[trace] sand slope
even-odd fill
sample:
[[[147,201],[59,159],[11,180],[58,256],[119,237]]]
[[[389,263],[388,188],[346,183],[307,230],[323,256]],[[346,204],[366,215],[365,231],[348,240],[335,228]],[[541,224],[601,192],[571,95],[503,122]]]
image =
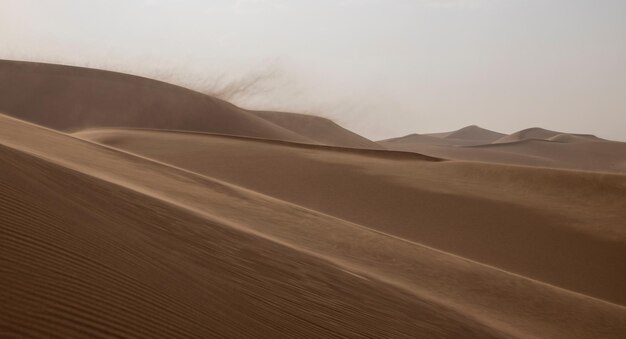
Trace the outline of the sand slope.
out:
[[[155,80],[124,74],[93,69],[47,64],[0,60],[0,112],[44,126],[64,131],[93,127],[136,127],[199,131],[273,139],[356,147],[381,148],[377,144],[331,123],[319,124],[317,117],[296,122],[292,119],[274,119],[257,112],[249,112],[224,101],[187,89]],[[314,136],[303,132],[309,129],[308,120],[318,121]],[[275,120],[290,122],[277,124]]]
[[[320,144],[325,145],[346,146],[358,148],[363,148],[382,149],[381,146],[357,134],[345,129],[328,119],[316,116],[302,114],[282,112],[260,111],[249,111],[253,114],[300,135],[315,141]]]
[[[267,294],[242,293],[264,305],[259,308],[280,309],[276,317],[271,313],[254,313],[255,308],[244,302],[230,305],[238,311],[258,320],[259,314],[269,314],[268,318],[261,318],[272,329],[283,327],[273,325],[284,324],[288,335],[318,336],[335,331],[337,325],[344,330],[358,331],[353,318],[363,314],[366,326],[384,326],[380,331],[372,330],[373,336],[433,336],[432,331],[447,331],[442,336],[471,336],[470,328],[477,336],[620,337],[626,331],[626,308],[531,280],[374,231],[360,226],[206,177],[131,155],[115,151],[15,120],[0,117],[0,143],[52,162],[65,170],[78,171],[158,200],[156,207],[163,203],[175,206],[208,221],[203,225],[224,225],[225,232],[243,233],[280,243],[300,253],[284,252],[284,246],[276,253],[256,243],[251,256],[269,255],[259,262],[236,250],[229,237],[217,234],[216,228],[191,228],[185,219],[179,223],[150,222],[149,227],[168,233],[152,240],[186,244],[167,252],[167,257],[163,261],[147,258],[137,264],[155,269],[167,268],[170,264],[184,272],[193,265],[220,265],[211,260],[202,260],[204,250],[220,253],[218,258],[229,257],[228,253],[251,260],[227,259],[228,268],[234,271],[219,279],[228,279],[233,276],[246,281],[246,267],[254,271],[252,284],[265,285],[267,272],[274,272],[266,266],[275,264],[282,269],[307,276],[302,283],[294,282],[297,298],[284,285],[278,285],[286,295],[282,299],[271,293],[268,299],[261,297]],[[369,321],[365,314],[371,314],[378,319],[382,312],[402,322],[378,300],[363,299],[365,304],[380,311],[373,313],[325,289],[323,294],[330,296],[321,302],[321,309],[309,308],[308,300],[316,298],[315,288],[305,282],[314,281],[306,272],[317,269],[307,267],[300,270],[300,262],[324,262],[330,271],[340,275],[328,279],[334,283],[326,285],[340,294],[347,276],[374,285],[411,320],[403,324],[396,322],[388,326],[379,320]],[[100,242],[103,248],[96,251],[78,241],[74,243],[81,258],[96,258],[106,263],[110,253],[122,253],[107,241]],[[107,200],[88,201],[99,189],[97,183],[81,184],[76,188],[86,195],[76,195],[79,207],[94,205],[107,211]],[[420,319],[433,319],[419,312],[407,310],[400,301],[432,305],[432,314],[444,317],[444,324],[463,327],[462,334],[442,324]],[[202,285],[203,278],[208,276],[183,276],[180,278],[201,284],[205,294],[227,296],[223,289],[231,284]],[[37,214],[38,204],[27,204],[21,213],[8,210],[12,218]],[[31,314],[33,311],[19,297],[11,314]],[[25,294],[46,297],[44,285],[27,285]],[[46,280],[46,266],[29,271],[34,281]],[[174,212],[168,209],[155,208],[150,214],[151,217],[170,218]],[[48,227],[66,235],[74,234],[63,221]],[[135,250],[143,250],[146,245],[133,235],[129,245]],[[172,296],[171,301],[184,291],[162,287],[163,296]],[[123,199],[123,194],[112,192],[116,198],[138,204],[144,204],[136,195]],[[49,248],[45,246],[33,246],[26,252],[35,253],[39,258],[49,256],[38,251]],[[388,291],[394,287],[408,293],[395,299]],[[37,181],[37,177],[20,168],[9,175],[9,179],[21,172]],[[5,190],[10,202],[20,195],[14,189]],[[299,318],[301,313],[289,313],[301,306],[307,310],[305,318]],[[239,319],[226,308],[221,319]],[[202,317],[202,299],[192,307]],[[368,292],[355,287],[360,298],[368,298]],[[171,283],[173,278],[167,270],[160,277]],[[55,285],[67,280],[56,276],[49,280]],[[59,313],[63,319],[73,319],[68,310]],[[280,274],[279,282],[268,284],[278,288],[276,284],[290,281]],[[128,269],[131,280],[143,274]],[[45,166],[36,166],[35,173],[47,173]],[[103,219],[120,220],[118,215],[104,215]],[[73,320],[61,324],[61,329],[75,325]],[[15,224],[3,226],[5,232],[15,230]],[[301,319],[293,329],[289,325],[294,318]],[[243,332],[249,323],[234,325]],[[420,325],[431,326],[431,332],[424,332]],[[197,247],[189,248],[188,242],[198,241]],[[97,239],[118,239],[98,234]],[[1,257],[19,258],[21,253]],[[294,315],[283,322],[284,313]],[[345,304],[345,311],[332,312]],[[129,238],[132,234],[125,228],[123,234]],[[129,207],[126,203],[119,213],[124,213]],[[71,288],[61,288],[60,291],[68,294]],[[28,317],[16,322],[19,328]],[[60,304],[60,299],[51,299],[52,304]],[[54,249],[56,253],[67,253],[66,250]],[[130,212],[124,214],[131,219],[135,214]],[[168,232],[182,230],[174,236]],[[297,306],[288,307],[292,299]],[[302,328],[306,333],[292,332]],[[58,218],[42,218],[49,222]],[[47,210],[55,211],[54,204]],[[43,215],[55,215],[44,211]],[[155,252],[163,254],[162,248]]]
[[[428,144],[410,143],[399,144],[381,143],[384,147],[392,149],[415,152],[445,159],[473,161],[564,169],[605,172],[626,173],[626,143],[609,141],[587,141],[575,136],[562,134],[552,137],[557,140],[537,140],[533,139],[514,142],[480,145],[468,147],[452,147]],[[561,142],[564,138],[567,142]]]
[[[323,262],[280,245],[242,233],[202,218],[168,204],[5,147],[0,147],[0,157],[4,164],[0,171],[1,263],[2,267],[0,299],[3,305],[0,314],[2,333],[29,336],[91,337],[95,336],[192,337],[213,337],[394,336],[490,336],[490,332],[467,320],[460,321],[441,308],[420,302],[393,288],[346,273]]]
[[[493,165],[424,161],[419,158],[393,157],[389,153],[367,153],[328,149],[306,149],[294,144],[259,142],[255,140],[198,134],[129,130],[92,130],[75,134],[80,137],[123,149],[229,182],[381,231],[424,244],[569,289],[626,305],[626,289],[623,284],[626,272],[626,229],[622,226],[626,216],[626,176],[509,167]],[[585,196],[584,201],[575,198]]]

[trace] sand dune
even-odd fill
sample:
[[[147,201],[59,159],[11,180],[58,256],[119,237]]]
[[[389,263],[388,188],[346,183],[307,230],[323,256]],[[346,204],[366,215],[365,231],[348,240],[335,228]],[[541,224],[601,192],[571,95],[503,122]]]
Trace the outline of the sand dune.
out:
[[[505,136],[505,134],[500,133],[479,127],[475,125],[470,125],[455,131],[423,134],[423,136],[446,140],[451,145],[470,145],[491,143]],[[396,139],[388,139],[387,142],[398,140]]]
[[[593,135],[587,134],[583,134],[565,133],[553,131],[535,127],[536,128],[528,128],[503,137],[493,142],[495,144],[516,142],[528,140],[540,140],[562,142],[562,143],[579,142],[606,141]]]
[[[392,158],[372,153],[338,153],[331,149],[303,150],[299,146],[280,143],[259,143],[255,140],[198,134],[127,130],[91,130],[75,134],[80,137],[123,149],[229,182],[381,231],[392,234],[569,289],[626,305],[626,291],[617,272],[626,272],[626,234],[622,228],[626,213],[626,177],[585,173],[573,173],[527,168],[518,169],[502,166],[431,162],[407,158]],[[567,192],[575,196],[590,195],[585,205],[556,193],[566,180],[578,184]]]
[[[450,132],[444,136],[445,139],[454,140],[464,141],[476,143],[489,143],[494,141],[504,136],[503,134],[482,128],[475,125],[471,125],[456,131]]]
[[[328,122],[319,123],[323,119],[285,119],[278,112],[274,115],[247,111],[221,100],[187,89],[155,80],[124,74],[93,69],[36,63],[0,60],[0,112],[47,127],[64,131],[95,127],[132,127],[189,130],[311,143],[328,144],[342,146],[380,148],[377,144]],[[315,121],[315,133],[303,133],[310,125],[308,120]]]
[[[303,307],[308,315],[302,320],[311,323],[300,332],[302,321],[291,327],[288,321],[281,321],[283,313],[260,319],[272,329],[286,327],[287,335],[301,334],[315,336],[336,331],[324,314],[332,314],[333,324],[339,324],[346,335],[355,335],[344,330],[359,328],[348,318],[372,314],[378,319],[383,312],[396,322],[391,324],[365,317],[365,326],[381,326],[382,336],[431,336],[417,326],[428,324],[432,330],[445,331],[441,336],[543,336],[568,338],[581,337],[620,337],[626,329],[626,308],[531,280],[393,237],[342,220],[193,173],[102,147],[12,119],[1,118],[0,142],[14,149],[45,159],[66,171],[79,171],[99,180],[152,197],[153,218],[169,218],[173,212],[157,206],[166,203],[208,221],[201,227],[187,226],[187,222],[150,222],[146,229],[168,233],[154,238],[132,235],[140,230],[123,228],[120,238],[131,237],[127,249],[141,250],[147,245],[137,239],[144,239],[154,245],[164,242],[185,242],[178,250],[169,250],[162,262],[149,257],[140,263],[158,270],[170,264],[184,272],[194,265],[219,265],[203,258],[204,250],[224,256],[231,252],[236,257],[224,261],[233,272],[220,279],[229,279],[233,276],[246,281],[245,267],[254,270],[254,283],[263,286],[268,270],[279,281],[272,285],[288,296],[258,300],[262,306],[288,314],[297,307]],[[403,317],[397,317],[376,300],[364,302],[379,311],[372,313],[349,301],[342,302],[333,293],[319,303],[322,309],[318,312],[307,303],[316,297],[315,286],[328,286],[341,295],[346,282],[376,285],[395,310],[402,309]],[[249,249],[251,256],[268,255],[267,259],[248,262],[246,254],[236,250],[237,245],[217,235],[223,224],[224,231],[247,237],[270,239],[277,253],[255,246]],[[98,198],[98,184],[76,184],[84,195],[76,195],[75,207],[93,203],[99,212],[107,209],[108,199]],[[78,256],[101,260],[121,251],[98,235],[102,248],[95,251],[78,240]],[[192,306],[201,318],[204,303],[192,297],[196,290],[173,289],[166,284],[155,290],[173,302],[185,303],[175,297],[180,293],[188,293],[197,303]],[[400,306],[399,299],[406,299],[423,306],[428,305],[434,308],[432,316],[445,317],[442,323],[429,322],[423,312],[414,312]],[[225,297],[223,281],[207,285],[201,284],[206,275],[190,277],[183,275],[179,278],[200,283],[205,294]],[[311,282],[308,268],[300,269],[300,263],[309,259],[329,270],[321,279],[329,284]],[[41,315],[18,300],[10,313],[25,317],[16,321],[18,329],[32,312]],[[72,231],[62,227],[67,223],[48,224],[59,217],[52,213],[46,228],[38,227],[34,229],[56,230],[69,237],[77,237]],[[289,272],[307,276],[299,284],[266,267],[275,264]],[[231,303],[231,307],[255,319],[258,315],[244,297],[240,305]],[[44,287],[26,285],[26,295],[45,297]],[[29,273],[39,281],[47,279],[44,268],[39,267]],[[92,213],[97,218],[124,222],[119,215]],[[26,210],[17,215],[35,214],[40,205],[26,204]],[[142,218],[124,206],[119,212],[129,218]],[[140,205],[144,203],[135,192],[124,200]],[[389,289],[412,295],[395,298],[388,293]],[[217,320],[239,318],[225,310]],[[298,292],[293,292],[279,283],[292,282]],[[52,277],[48,285],[67,281],[59,277]],[[46,173],[45,165],[37,165],[34,173]],[[30,252],[38,253],[49,246],[34,246]],[[127,272],[135,284],[141,284],[131,277],[142,273],[131,270]],[[292,255],[277,243],[288,247],[300,254]],[[168,271],[159,276],[168,281],[173,279]],[[462,335],[446,325],[459,326]],[[5,190],[11,200],[16,190]],[[72,317],[64,311],[60,314],[65,320]],[[245,292],[241,294],[253,298],[258,294]],[[59,328],[72,327],[70,322],[61,324]],[[188,248],[188,242],[196,243],[198,247]],[[120,241],[117,236],[103,238]],[[287,319],[298,318],[301,313],[297,313]],[[330,311],[340,306],[346,310]],[[25,175],[36,181],[37,176]],[[113,191],[116,200],[121,195]],[[294,263],[282,265],[283,260]],[[284,305],[294,303],[293,309]],[[22,169],[14,172],[29,173]],[[16,227],[3,227],[10,231]],[[52,193],[60,189],[52,187]],[[47,319],[45,314],[38,319]]]
[[[515,142],[525,140],[536,139],[541,140],[545,140],[563,133],[559,132],[548,130],[541,128],[535,127],[522,130],[503,137],[499,139],[494,141],[494,143],[500,143]]]
[[[383,140],[379,141],[379,144],[389,146],[390,149],[399,148],[398,145],[455,145],[455,140],[449,140],[445,138],[426,134],[421,134],[413,133],[405,136]]]
[[[250,111],[251,113],[300,135],[316,141],[318,143],[324,145],[346,146],[349,147],[362,148],[383,149],[380,145],[372,141],[343,128],[332,121],[328,119],[310,115],[281,112],[257,111]]]
[[[472,126],[451,132],[405,136],[375,143],[345,129],[327,119],[301,114],[244,110],[226,102],[177,86],[140,77],[83,68],[0,60],[0,113],[0,173],[0,336],[39,337],[409,337],[481,337],[623,338],[626,329],[626,145],[588,135],[563,133],[534,128],[507,135]]]
[[[451,146],[468,145],[476,145],[490,143],[502,138],[504,134],[499,133],[479,127],[475,125],[471,125],[455,131],[438,133],[420,134],[412,134],[401,137],[382,140],[378,143],[387,146],[391,149],[400,148],[405,145],[423,144],[426,145],[447,145]]]
[[[562,133],[551,137],[546,140],[551,141],[566,143],[582,142],[597,141],[604,141],[604,139],[599,138],[593,135],[575,134]]]
[[[453,147],[412,143],[390,145],[382,142],[383,146],[393,149],[415,152],[445,159],[472,161],[563,169],[606,172],[626,173],[626,143],[607,141],[583,141],[579,139],[570,140],[577,137],[558,135],[554,138],[567,138],[569,142],[561,142],[549,140],[528,140],[496,144],[479,145],[468,147]]]
[[[3,335],[83,337],[108,336],[136,337],[272,337],[391,336],[395,337],[442,336],[491,337],[492,331],[439,307],[421,302],[394,288],[347,273],[322,261],[275,243],[237,231],[166,203],[20,152],[1,146],[0,157],[4,165],[0,169],[0,217],[2,221],[0,255],[3,273],[0,277],[1,291],[0,327]]]
[[[382,146],[388,149],[414,152],[444,159],[472,161],[565,169],[592,171],[626,173],[626,143],[605,140],[592,135],[564,133],[537,128],[527,129],[495,139],[496,134],[468,128],[466,134],[470,134],[473,130],[477,136],[474,142],[469,139],[449,139],[452,132],[446,133],[419,135],[412,135],[379,141]],[[477,141],[482,137],[482,141]]]

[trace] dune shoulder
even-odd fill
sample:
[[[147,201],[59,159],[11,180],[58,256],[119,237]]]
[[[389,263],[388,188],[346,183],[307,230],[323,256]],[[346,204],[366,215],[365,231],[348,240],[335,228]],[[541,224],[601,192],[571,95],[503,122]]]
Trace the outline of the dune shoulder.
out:
[[[0,60],[0,112],[33,123],[65,132],[98,127],[129,127],[195,131],[262,138],[307,143],[349,147],[380,148],[379,145],[324,119],[300,114],[249,111],[217,98],[179,86],[143,77],[102,70],[42,63]]]

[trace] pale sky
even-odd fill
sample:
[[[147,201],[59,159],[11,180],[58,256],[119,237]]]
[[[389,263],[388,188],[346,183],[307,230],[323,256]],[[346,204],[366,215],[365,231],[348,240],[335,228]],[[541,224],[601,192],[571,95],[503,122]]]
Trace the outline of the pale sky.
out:
[[[227,81],[257,74],[277,75],[262,84],[267,92],[233,99],[243,107],[288,110],[323,115],[369,138],[378,139],[416,133],[447,131],[473,124],[505,133],[536,126],[568,132],[591,133],[602,137],[626,141],[626,0],[246,0],[0,0],[0,58],[52,62],[116,70],[165,80],[201,90],[211,87],[212,81]]]

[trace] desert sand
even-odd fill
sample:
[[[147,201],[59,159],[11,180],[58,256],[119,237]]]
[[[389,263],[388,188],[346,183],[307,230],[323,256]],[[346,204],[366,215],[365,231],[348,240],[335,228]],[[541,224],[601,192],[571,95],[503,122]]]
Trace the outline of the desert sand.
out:
[[[142,337],[489,337],[622,338],[626,331],[626,176],[620,170],[626,163],[622,143],[566,133],[519,133],[509,136],[472,126],[456,132],[412,136],[376,143],[347,130],[326,119],[299,114],[249,111],[200,93],[148,79],[111,72],[54,65],[2,61],[0,65],[0,235],[0,301],[0,334],[45,337],[137,336]]]
[[[256,191],[377,230],[544,281],[626,305],[626,293],[616,272],[626,272],[626,262],[620,263],[621,258],[626,258],[626,230],[621,226],[626,217],[626,182],[623,176],[609,174],[561,172],[554,170],[491,165],[476,166],[472,163],[431,161],[419,159],[389,157],[384,153],[368,153],[331,149],[305,149],[293,144],[261,142],[249,139],[188,133],[128,130],[91,130],[74,135],[164,162]],[[564,185],[572,185],[567,196],[559,194]],[[584,206],[574,197],[588,196]],[[525,177],[528,182],[520,181],[511,176]],[[592,194],[595,190],[603,192],[599,197]],[[580,272],[594,272],[582,276]]]
[[[413,134],[402,137],[378,141],[378,143],[388,149],[415,152],[436,157],[454,160],[465,160],[479,162],[496,163],[538,167],[603,172],[626,173],[626,143],[607,140],[588,134],[566,133],[547,130],[540,128],[529,128],[507,135],[491,131],[474,126],[469,126],[460,130],[452,132],[429,134]]]

